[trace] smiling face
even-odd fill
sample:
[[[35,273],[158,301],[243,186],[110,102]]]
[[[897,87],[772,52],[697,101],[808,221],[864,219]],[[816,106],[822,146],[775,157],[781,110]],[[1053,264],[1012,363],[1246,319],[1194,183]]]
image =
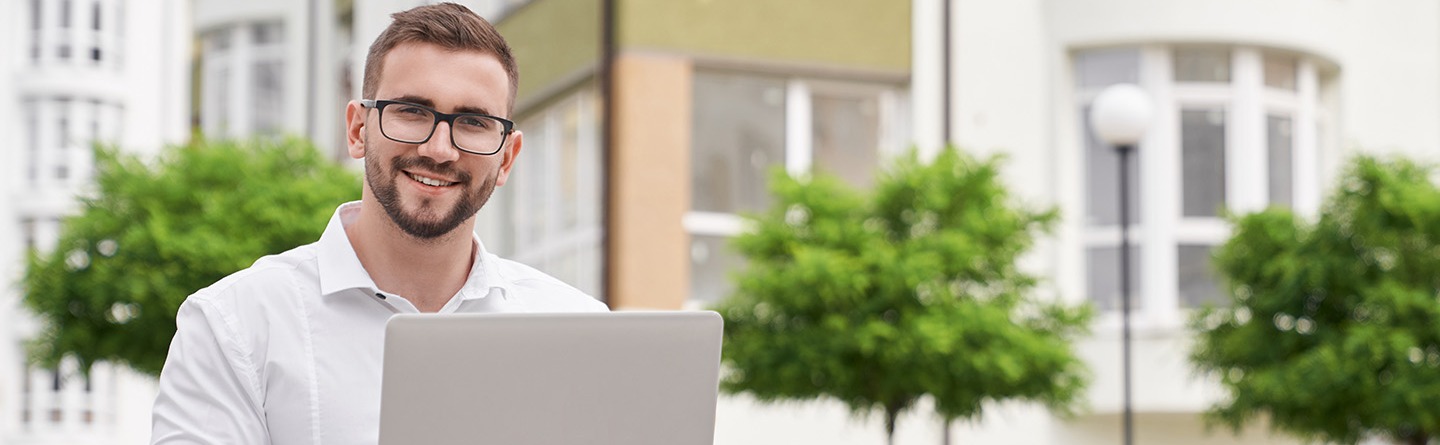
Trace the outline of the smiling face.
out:
[[[363,107],[352,101],[347,110],[349,152],[352,157],[365,159],[366,180],[363,201],[379,204],[394,225],[412,237],[423,240],[434,239],[453,232],[463,223],[472,222],[476,212],[487,202],[495,187],[503,185],[522,145],[522,135],[517,131],[511,134],[501,151],[489,157],[461,152],[452,145],[449,123],[440,123],[428,141],[422,144],[408,144],[394,141],[382,135],[379,125],[379,111]],[[424,105],[445,113],[468,112],[501,116],[508,110],[509,78],[496,56],[476,51],[454,51],[429,43],[406,43],[394,47],[385,58],[375,99],[395,100]]]

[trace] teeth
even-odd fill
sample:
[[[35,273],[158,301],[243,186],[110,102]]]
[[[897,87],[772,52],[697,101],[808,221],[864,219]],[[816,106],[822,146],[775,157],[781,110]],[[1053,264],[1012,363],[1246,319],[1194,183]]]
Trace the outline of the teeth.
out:
[[[413,179],[417,181],[427,185],[439,187],[448,186],[454,183],[449,182],[445,182],[434,179],[421,176],[414,174],[408,175]]]

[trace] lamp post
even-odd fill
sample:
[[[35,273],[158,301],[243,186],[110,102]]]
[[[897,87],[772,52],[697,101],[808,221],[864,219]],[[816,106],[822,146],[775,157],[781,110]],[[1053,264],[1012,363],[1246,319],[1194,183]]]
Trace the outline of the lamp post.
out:
[[[1120,288],[1122,313],[1123,435],[1125,445],[1133,445],[1133,413],[1131,399],[1131,344],[1130,311],[1131,307],[1129,230],[1129,182],[1128,157],[1137,147],[1149,124],[1152,116],[1152,104],[1144,90],[1134,84],[1115,84],[1106,88],[1097,96],[1092,105],[1090,123],[1096,135],[1105,143],[1113,147],[1117,151],[1119,164],[1120,254]]]

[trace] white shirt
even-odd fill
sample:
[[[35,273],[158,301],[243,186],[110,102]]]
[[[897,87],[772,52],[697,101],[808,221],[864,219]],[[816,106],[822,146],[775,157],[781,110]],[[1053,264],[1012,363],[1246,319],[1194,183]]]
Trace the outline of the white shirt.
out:
[[[159,393],[154,408],[152,444],[372,444],[378,441],[383,340],[385,323],[395,314],[419,312],[414,305],[401,296],[382,292],[363,268],[344,230],[359,213],[359,202],[340,205],[318,242],[259,259],[255,264],[189,296],[177,313],[177,330],[159,381]],[[605,305],[580,291],[534,269],[487,253],[476,237],[476,260],[464,287],[438,312],[583,312],[608,310]]]

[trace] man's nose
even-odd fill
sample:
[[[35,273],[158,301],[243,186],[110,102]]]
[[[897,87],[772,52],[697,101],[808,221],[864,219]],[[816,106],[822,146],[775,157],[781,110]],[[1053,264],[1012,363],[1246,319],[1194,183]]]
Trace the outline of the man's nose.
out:
[[[451,134],[451,128],[450,123],[442,121],[437,123],[429,140],[425,144],[420,144],[417,148],[418,154],[425,157],[430,158],[440,163],[449,162],[457,160],[460,155],[459,151],[453,144]]]

